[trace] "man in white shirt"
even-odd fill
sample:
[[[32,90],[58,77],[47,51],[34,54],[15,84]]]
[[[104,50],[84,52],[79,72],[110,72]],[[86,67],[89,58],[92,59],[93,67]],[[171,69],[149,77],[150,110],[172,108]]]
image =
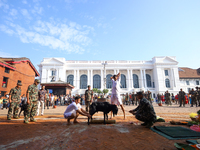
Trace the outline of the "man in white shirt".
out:
[[[79,123],[77,120],[77,119],[79,115],[80,114],[84,116],[86,116],[90,118],[91,118],[91,115],[89,113],[82,109],[81,104],[80,106],[80,102],[81,98],[79,97],[75,97],[75,102],[72,102],[67,108],[64,113],[64,117],[68,120],[68,124],[70,124],[70,120],[74,118],[74,123]]]
[[[126,118],[125,116],[125,112],[122,102],[120,95],[120,78],[121,74],[119,72],[117,75],[113,75],[111,78],[113,84],[112,85],[112,91],[111,100],[111,104],[117,105],[117,106],[121,105],[120,106],[122,110],[124,115],[124,119]],[[111,114],[111,119],[112,117],[112,112]]]

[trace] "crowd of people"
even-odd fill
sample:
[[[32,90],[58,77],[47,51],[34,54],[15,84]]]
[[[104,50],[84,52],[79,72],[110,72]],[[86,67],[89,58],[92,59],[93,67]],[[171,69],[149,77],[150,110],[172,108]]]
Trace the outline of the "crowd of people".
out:
[[[179,104],[180,108],[181,106],[185,106],[185,104],[190,104],[192,108],[195,104],[196,107],[200,106],[200,88],[196,87],[196,90],[192,89],[187,93],[185,93],[181,88],[178,94],[174,95],[173,93],[169,93],[167,90],[165,93],[158,93],[155,98],[155,101],[157,103],[161,106],[163,105],[161,104],[165,104],[168,106],[174,104]],[[137,94],[134,94],[134,92],[132,93],[122,94],[121,97],[122,100],[124,105],[137,105],[138,103]],[[154,100],[150,91],[144,92],[144,91],[142,92],[144,97],[145,98],[151,102],[151,103],[154,102]]]
[[[7,119],[11,121],[11,117],[13,114],[13,118],[18,119],[18,111],[20,107],[24,109],[24,123],[29,123],[29,117],[31,122],[36,122],[33,116],[38,116],[41,108],[41,115],[44,115],[44,110],[45,108],[49,109],[50,106],[54,108],[58,105],[62,106],[69,105],[64,114],[64,118],[68,119],[68,123],[70,123],[70,119],[75,118],[74,123],[77,123],[77,115],[80,114],[90,117],[89,110],[91,103],[97,101],[97,99],[102,97],[98,95],[94,95],[92,89],[88,84],[88,89],[86,90],[84,95],[73,95],[75,96],[67,95],[54,95],[53,93],[49,93],[49,90],[45,90],[45,86],[42,86],[39,91],[37,86],[40,82],[37,78],[33,84],[28,87],[26,94],[21,96],[21,88],[22,84],[17,82],[17,86],[11,89],[9,95],[0,98],[0,106],[2,109],[9,108],[8,111]],[[120,106],[124,114],[124,120],[125,118],[125,114],[124,105],[140,105],[135,109],[128,112],[132,113],[139,120],[144,121],[144,125],[150,127],[155,120],[155,114],[152,103],[153,101],[152,94],[150,91],[144,92],[145,91],[129,94],[124,94],[120,95],[120,73],[111,77],[113,83],[112,88],[112,94],[107,96],[107,99],[110,99],[111,104],[115,105]],[[161,107],[161,104],[172,105],[172,103],[177,104],[181,107],[182,105],[185,106],[185,104],[191,104],[191,108],[193,105],[200,106],[200,88],[196,87],[196,90],[192,89],[189,93],[185,93],[181,88],[177,95],[171,94],[167,91],[163,94],[158,93],[156,97],[155,96],[155,100]],[[85,105],[86,109],[84,111],[80,105]],[[153,114],[150,117],[149,114]],[[112,112],[111,117],[112,119]]]

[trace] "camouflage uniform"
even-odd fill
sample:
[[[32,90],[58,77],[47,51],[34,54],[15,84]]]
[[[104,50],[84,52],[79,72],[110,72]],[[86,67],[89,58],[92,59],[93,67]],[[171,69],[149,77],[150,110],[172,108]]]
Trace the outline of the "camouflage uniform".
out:
[[[170,99],[170,93],[165,93],[165,102],[167,105],[171,104]]]
[[[139,103],[139,106],[135,109],[132,111],[136,111],[136,116],[135,114],[136,119],[137,119],[144,122],[155,122],[156,120],[156,114],[152,105],[147,99],[143,98],[142,98]]]
[[[50,95],[49,97],[50,93],[46,93],[46,101],[47,109],[49,109],[50,97]]]
[[[197,93],[196,91],[190,91],[189,95],[190,94],[191,94],[191,98],[192,102],[191,103],[191,107],[193,107],[193,103],[194,105],[195,103],[197,108],[197,103],[196,99]]]
[[[182,102],[184,107],[185,105],[185,92],[183,91],[179,91],[178,97],[179,99],[180,106],[179,107],[183,106],[182,105]]]
[[[91,104],[93,93],[93,91],[91,90],[86,90],[85,93],[85,101],[86,107],[86,111],[89,111],[89,108]]]
[[[132,94],[131,98],[132,96],[132,103],[134,106],[135,99],[136,101],[136,97],[135,94]]]
[[[29,92],[29,105],[28,103],[27,108],[25,112],[23,113],[25,113],[24,118],[25,121],[28,121],[29,116],[30,117],[30,121],[34,121],[34,117],[36,113],[37,109],[38,94],[38,90],[37,85],[33,84],[29,86],[27,92],[28,94]]]
[[[21,92],[21,88],[18,88],[16,87],[11,89],[9,94],[11,97],[11,101],[8,112],[7,118],[9,119],[11,118],[12,110],[13,112],[13,118],[17,118],[18,117],[18,113],[20,101]]]
[[[157,94],[157,97],[158,103],[161,103],[161,95],[159,94]]]
[[[197,91],[196,89],[197,95],[197,101],[199,104],[200,107],[200,89],[198,89]]]
[[[150,103],[152,103],[152,99],[151,101],[152,97],[151,92],[148,92],[147,95],[147,101],[148,99]]]

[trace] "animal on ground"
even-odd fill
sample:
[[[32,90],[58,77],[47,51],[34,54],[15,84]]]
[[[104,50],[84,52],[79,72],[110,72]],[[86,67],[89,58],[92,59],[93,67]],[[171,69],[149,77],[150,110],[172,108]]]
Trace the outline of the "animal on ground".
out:
[[[26,110],[27,108],[27,104],[23,103],[20,105],[21,109],[18,115],[19,119],[20,118],[21,112]]]
[[[95,113],[100,111],[104,113],[104,124],[106,124],[105,118],[106,119],[108,120],[108,114],[111,110],[113,112],[113,116],[117,115],[118,111],[118,107],[115,105],[111,104],[107,102],[93,102],[90,106],[89,112],[91,116],[91,121],[92,119],[92,117]],[[90,120],[88,117],[88,125],[90,124]]]

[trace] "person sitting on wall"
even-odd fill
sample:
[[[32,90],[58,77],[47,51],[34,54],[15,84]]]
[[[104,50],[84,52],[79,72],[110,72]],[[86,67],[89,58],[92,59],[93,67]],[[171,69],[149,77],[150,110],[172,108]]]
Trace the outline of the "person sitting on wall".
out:
[[[139,106],[135,109],[128,111],[131,113],[134,115],[135,115],[136,119],[140,120],[140,121],[144,122],[144,123],[140,125],[145,126],[148,128],[149,128],[155,123],[156,119],[156,114],[152,105],[146,98],[143,98],[143,94],[142,92],[138,92],[137,95],[138,100],[139,98]]]
[[[79,123],[77,120],[77,119],[79,115],[80,114],[84,116],[86,116],[90,118],[91,118],[91,115],[89,113],[82,109],[81,104],[80,106],[80,102],[81,98],[77,96],[76,98],[75,96],[75,101],[70,104],[67,108],[64,113],[64,117],[67,119],[68,123],[69,124],[70,124],[70,120],[73,119],[74,119],[74,123]]]

